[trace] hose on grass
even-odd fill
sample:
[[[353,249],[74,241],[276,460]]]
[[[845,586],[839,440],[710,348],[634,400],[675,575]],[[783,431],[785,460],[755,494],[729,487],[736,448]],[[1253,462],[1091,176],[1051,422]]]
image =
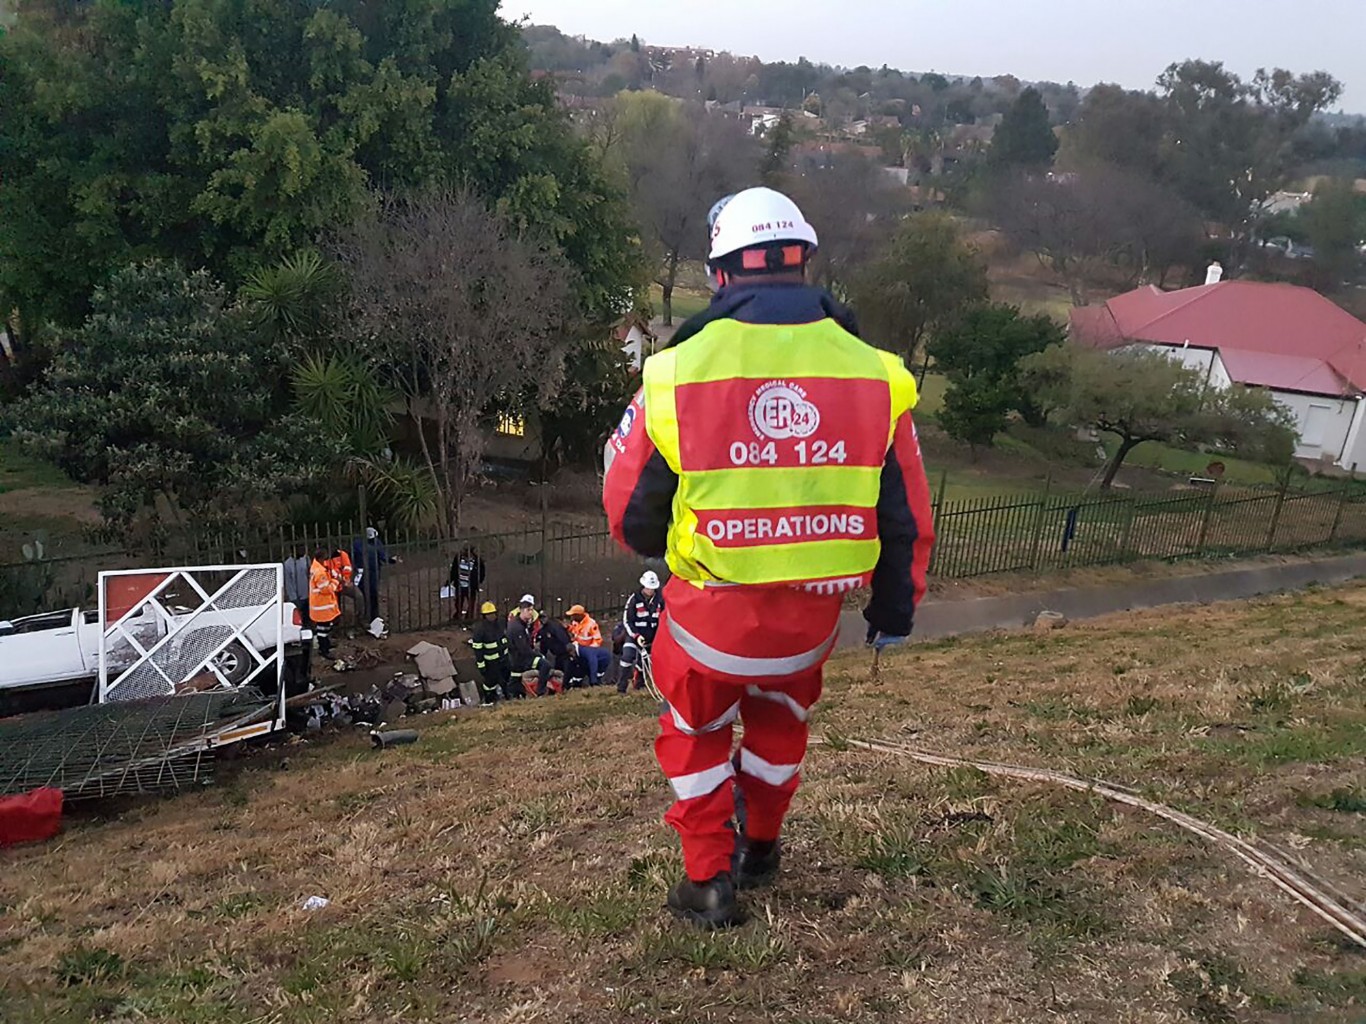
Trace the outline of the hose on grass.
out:
[[[1233,834],[1185,813],[1143,797],[1130,789],[1100,780],[1087,779],[1054,771],[941,755],[888,741],[851,739],[829,737],[819,741],[833,748],[843,746],[880,753],[935,766],[969,768],[994,776],[1054,784],[1078,791],[1096,794],[1111,801],[1146,811],[1179,827],[1232,854],[1251,868],[1256,875],[1269,879],[1291,898],[1317,915],[1355,943],[1366,949],[1366,921],[1361,904],[1341,894],[1328,883],[1314,875],[1301,861],[1297,869],[1291,866],[1289,856],[1272,854]]]

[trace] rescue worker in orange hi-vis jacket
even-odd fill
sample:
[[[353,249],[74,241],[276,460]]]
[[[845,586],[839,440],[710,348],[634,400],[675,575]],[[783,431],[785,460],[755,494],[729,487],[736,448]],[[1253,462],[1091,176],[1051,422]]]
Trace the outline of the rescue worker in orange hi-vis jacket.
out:
[[[331,655],[331,632],[333,625],[341,614],[338,599],[340,582],[330,566],[327,548],[320,548],[315,551],[310,569],[309,607],[311,620],[318,643],[319,653],[325,658]]]
[[[733,196],[715,219],[709,265],[720,287],[710,307],[693,321],[685,340],[647,360],[642,386],[607,445],[604,503],[614,537],[642,557],[666,557],[671,572],[661,624],[651,651],[655,681],[666,702],[655,754],[677,797],[665,820],[680,834],[687,877],[669,891],[668,906],[677,915],[703,927],[726,927],[744,919],[735,891],[769,883],[779,871],[781,827],[795,792],[807,744],[809,712],[821,695],[823,667],[836,641],[844,593],[870,585],[869,642],[879,649],[909,636],[915,605],[923,594],[933,534],[929,491],[911,413],[917,399],[914,380],[899,358],[860,341],[851,315],[828,294],[805,284],[805,267],[818,242],[816,233],[790,198],[759,187]],[[741,718],[745,728],[739,751],[732,753],[732,724]]]

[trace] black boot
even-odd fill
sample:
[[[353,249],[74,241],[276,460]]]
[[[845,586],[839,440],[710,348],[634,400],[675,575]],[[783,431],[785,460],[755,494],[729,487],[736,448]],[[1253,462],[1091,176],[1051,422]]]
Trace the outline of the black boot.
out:
[[[756,841],[742,838],[737,845],[736,863],[734,868],[736,885],[739,890],[748,890],[767,886],[774,881],[779,871],[781,858],[781,847],[778,841]]]
[[[744,918],[738,903],[734,884],[729,872],[721,872],[707,882],[698,883],[686,878],[670,890],[667,902],[668,908],[677,916],[701,928],[712,929],[728,928],[742,923]]]

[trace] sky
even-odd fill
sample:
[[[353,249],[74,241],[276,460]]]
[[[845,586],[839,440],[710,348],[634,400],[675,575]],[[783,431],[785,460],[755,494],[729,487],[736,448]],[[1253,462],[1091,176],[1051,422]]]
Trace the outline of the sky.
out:
[[[865,65],[988,77],[1008,73],[1026,80],[1073,81],[1084,87],[1106,80],[1132,88],[1149,88],[1166,65],[1188,58],[1219,60],[1246,78],[1259,67],[1285,67],[1297,72],[1327,70],[1346,85],[1340,106],[1350,113],[1366,113],[1366,0],[834,0],[824,3],[758,0],[502,0],[503,17],[554,25],[567,33],[607,41],[636,34],[654,45],[696,46],[775,60],[808,60],[851,67]]]

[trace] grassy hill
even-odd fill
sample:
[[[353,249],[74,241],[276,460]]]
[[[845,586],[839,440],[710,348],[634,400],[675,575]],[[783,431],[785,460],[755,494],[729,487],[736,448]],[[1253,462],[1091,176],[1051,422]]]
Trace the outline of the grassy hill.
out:
[[[658,819],[668,800],[650,753],[654,712],[645,700],[592,692],[422,723],[418,745],[376,754],[356,735],[307,742],[228,768],[219,787],[173,800],[88,812],[55,843],[5,854],[0,879],[0,945],[7,966],[0,1015],[6,1022],[120,1020],[215,1023],[375,1021],[1061,1021],[1356,1022],[1366,1004],[1366,961],[1324,925],[1227,857],[1165,824],[1082,795],[827,746],[813,749],[788,831],[788,870],[777,888],[750,900],[754,921],[730,935],[695,934],[661,913],[663,886],[681,870],[673,836]],[[1044,635],[1004,634],[921,646],[890,657],[878,682],[858,654],[836,660],[815,730],[847,736],[897,736],[929,749],[1098,775],[1288,850],[1358,897],[1366,872],[1366,657],[1366,586],[1290,598],[1117,617]],[[298,909],[312,893],[332,900],[321,912]]]

